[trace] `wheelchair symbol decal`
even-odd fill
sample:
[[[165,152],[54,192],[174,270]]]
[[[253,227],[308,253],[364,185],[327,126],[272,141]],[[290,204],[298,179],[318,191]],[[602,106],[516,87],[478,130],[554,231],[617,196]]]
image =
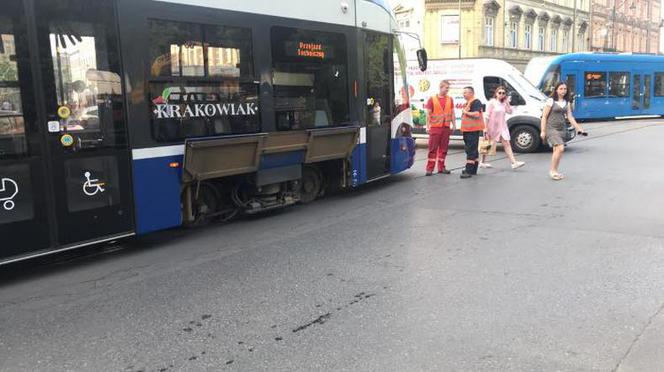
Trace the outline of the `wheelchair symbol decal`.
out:
[[[101,182],[97,179],[91,179],[91,172],[85,172],[84,175],[86,179],[83,185],[83,192],[88,196],[94,196],[99,193],[103,193],[105,191],[104,187],[105,183]]]
[[[13,179],[9,178],[2,178],[0,181],[0,201],[3,207],[6,211],[10,211],[14,209],[15,205],[13,198],[18,194],[19,190],[18,185]]]

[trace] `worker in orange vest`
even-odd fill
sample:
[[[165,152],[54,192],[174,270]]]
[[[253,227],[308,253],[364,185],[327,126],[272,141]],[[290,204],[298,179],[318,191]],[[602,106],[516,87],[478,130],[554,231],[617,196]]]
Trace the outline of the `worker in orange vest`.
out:
[[[439,85],[439,93],[431,97],[425,105],[427,112],[427,122],[426,127],[429,138],[428,147],[429,145],[428,159],[426,167],[426,176],[432,176],[437,161],[439,174],[450,174],[451,172],[445,168],[445,159],[448,151],[449,139],[451,134],[455,129],[454,103],[452,98],[448,96],[450,83],[444,79]]]
[[[478,149],[480,136],[484,134],[485,126],[483,111],[483,106],[480,100],[475,98],[473,87],[468,86],[464,88],[464,96],[466,103],[463,109],[461,121],[461,131],[463,135],[465,150],[467,157],[465,170],[462,171],[461,178],[465,179],[469,178],[473,175],[476,175],[479,163],[479,151]]]

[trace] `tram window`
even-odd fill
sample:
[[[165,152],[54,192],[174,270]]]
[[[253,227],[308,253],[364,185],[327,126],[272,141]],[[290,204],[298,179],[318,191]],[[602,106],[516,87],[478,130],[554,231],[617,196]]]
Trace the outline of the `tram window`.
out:
[[[259,113],[258,86],[254,81],[251,30],[244,28],[194,24],[150,19],[151,50],[150,68],[152,79],[149,83],[150,96],[153,104],[150,110],[152,114],[152,135],[158,142],[174,142],[185,138],[227,134],[256,133],[259,129]]]
[[[654,95],[656,97],[664,97],[664,72],[658,72],[656,73],[655,74]]]
[[[630,74],[627,72],[609,72],[609,97],[628,97],[630,94]]]
[[[11,21],[0,17],[0,132],[0,159],[7,157],[26,154],[27,152],[27,144],[25,136],[25,125],[22,110],[21,90],[20,90],[18,74],[18,66],[16,60],[15,40],[11,30]]]
[[[584,89],[584,95],[586,98],[601,97],[606,97],[607,78],[605,72],[585,72],[584,75],[585,80]]]
[[[566,83],[568,88],[569,96],[572,102],[574,102],[576,97],[576,75],[574,74],[568,74],[566,78],[565,83]]]
[[[174,22],[158,20],[150,20],[150,42],[151,72],[152,76],[204,76],[204,54],[202,42],[201,26],[187,23]]]
[[[253,69],[251,43],[251,30],[243,28],[195,24],[158,20],[150,20],[150,46],[151,76],[156,77],[220,77],[239,78],[253,75]]]
[[[391,40],[387,35],[373,32],[367,32],[365,44],[367,49],[366,61],[367,71],[367,95],[368,99],[367,103],[368,125],[370,126],[389,125],[391,118],[391,93],[393,81],[391,77],[393,68]]]
[[[117,71],[117,61],[114,54],[115,46],[105,24],[78,22],[56,21],[49,24],[49,41],[55,81],[53,83],[58,107],[67,106],[71,114],[61,120],[62,130],[79,133],[82,148],[96,148],[103,144],[111,147],[124,143],[125,139],[122,121],[122,96],[121,79]]]
[[[273,67],[273,78],[276,122],[278,130],[295,130],[347,124],[350,119],[346,48],[346,40],[344,34],[280,27],[271,27]]]

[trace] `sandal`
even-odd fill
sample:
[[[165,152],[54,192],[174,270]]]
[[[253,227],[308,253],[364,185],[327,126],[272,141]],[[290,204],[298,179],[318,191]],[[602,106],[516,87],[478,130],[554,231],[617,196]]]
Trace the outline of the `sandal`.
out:
[[[554,180],[561,180],[565,177],[562,174],[558,173],[550,172],[549,174],[551,179]]]

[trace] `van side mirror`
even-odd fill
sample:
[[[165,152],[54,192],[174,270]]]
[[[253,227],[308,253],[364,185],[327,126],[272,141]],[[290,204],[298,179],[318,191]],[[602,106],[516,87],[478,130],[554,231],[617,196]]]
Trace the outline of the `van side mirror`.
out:
[[[427,70],[428,62],[428,58],[427,54],[426,49],[423,48],[416,51],[419,67],[422,72],[423,70],[423,72]]]

